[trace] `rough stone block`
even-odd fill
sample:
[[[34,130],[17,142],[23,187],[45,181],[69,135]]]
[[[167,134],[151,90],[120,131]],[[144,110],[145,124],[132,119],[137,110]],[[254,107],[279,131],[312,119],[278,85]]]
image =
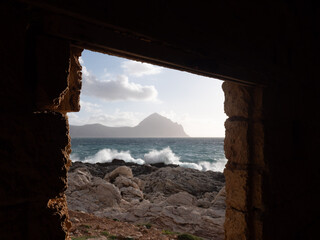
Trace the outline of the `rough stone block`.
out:
[[[252,88],[238,84],[229,82],[224,82],[222,86],[223,89],[225,94],[225,101],[224,105],[225,113],[230,117],[238,117],[249,118],[250,105],[252,102],[250,91],[252,90]]]
[[[70,66],[69,73],[67,81],[68,81],[68,88],[56,111],[65,112],[75,112],[80,111],[80,95],[82,83],[81,81],[82,79],[82,67],[79,61],[79,57],[80,57],[83,50],[83,49],[78,48],[74,47],[71,47],[70,52]]]
[[[249,240],[248,236],[247,231],[248,233],[248,227],[247,223],[246,214],[242,212],[238,211],[235,210],[229,207],[227,207],[226,212],[226,217],[224,226],[225,228],[225,240]]]
[[[65,236],[67,240],[68,232],[68,231],[71,227],[71,222],[69,221],[69,217],[67,204],[66,197],[63,193],[61,195],[55,198],[49,200],[47,205],[49,212],[51,212],[50,216],[51,215],[53,219],[53,222],[56,222],[58,226],[56,227],[60,230],[60,234]],[[59,229],[60,225],[62,228]]]
[[[243,170],[232,170],[227,168],[224,170],[224,174],[226,179],[226,202],[227,206],[243,211],[246,211],[248,208],[247,204],[248,188],[248,175],[247,171]]]
[[[248,164],[249,162],[249,156],[248,133],[248,122],[246,121],[232,121],[229,119],[225,121],[226,134],[224,144],[225,155],[228,160],[233,163],[242,164]]]

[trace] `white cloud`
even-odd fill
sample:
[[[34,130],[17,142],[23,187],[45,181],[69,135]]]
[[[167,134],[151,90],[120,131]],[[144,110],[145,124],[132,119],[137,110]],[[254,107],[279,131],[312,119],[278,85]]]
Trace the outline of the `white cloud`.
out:
[[[84,65],[82,70],[83,76],[83,92],[85,95],[92,96],[108,101],[127,100],[132,100],[145,101],[156,100],[158,93],[154,86],[143,86],[134,82],[130,82],[127,76],[123,75],[119,75],[112,79],[99,81],[91,72],[89,72]]]
[[[130,76],[140,77],[146,75],[150,75],[159,74],[162,70],[164,68],[146,63],[144,63],[128,60],[126,61],[124,61],[121,66],[124,70],[125,73]]]
[[[83,120],[79,115],[78,113],[70,112],[72,113],[67,113],[69,124],[74,125],[82,125],[84,124]]]
[[[97,114],[102,113],[102,110],[100,105],[98,104],[93,103],[80,100],[80,103],[81,111],[85,111],[85,112]]]
[[[79,56],[79,63],[82,65],[84,65],[84,61],[81,56],[80,58]]]
[[[76,114],[78,113],[71,112],[69,113],[68,114],[68,118],[71,119],[77,119],[80,117]]]

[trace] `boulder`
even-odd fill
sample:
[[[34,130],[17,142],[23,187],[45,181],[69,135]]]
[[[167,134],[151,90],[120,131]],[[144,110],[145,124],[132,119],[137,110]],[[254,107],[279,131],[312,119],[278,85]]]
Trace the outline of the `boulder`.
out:
[[[197,206],[203,208],[209,208],[211,206],[211,202],[206,199],[198,199],[196,205]]]
[[[68,173],[68,187],[67,192],[71,192],[84,188],[90,183],[92,179],[92,175],[90,173],[87,169],[82,167],[83,168],[79,168],[75,171],[70,173]]]
[[[126,166],[121,166],[119,167],[118,167],[110,173],[107,173],[104,178],[105,180],[109,182],[113,182],[118,176],[122,176],[128,178],[133,178],[132,169]]]
[[[132,187],[136,189],[140,189],[137,183],[131,179],[126,177],[122,175],[121,175],[117,177],[113,183],[116,186],[120,189],[120,188],[127,187]]]
[[[132,187],[140,190],[144,188],[144,181],[140,180],[140,179],[135,177],[129,178],[122,175],[120,175],[114,180],[113,184],[119,188],[119,189],[125,187]]]
[[[190,206],[195,205],[195,204],[197,200],[195,197],[190,194],[186,192],[180,192],[175,194],[174,194],[170,196],[166,199],[166,203],[169,205],[177,206],[181,205]]]
[[[217,195],[211,203],[212,206],[216,208],[223,209],[225,209],[226,205],[225,203],[226,197],[226,191],[224,186],[219,192]]]
[[[180,167],[173,168],[169,167],[165,167],[159,169],[156,171],[146,175],[140,175],[139,178],[143,180],[145,183],[144,193],[147,194],[157,192],[162,192],[165,196],[169,196],[176,193],[183,191],[187,192],[192,195],[198,198],[207,192],[213,192],[217,193],[224,185],[224,178],[222,173],[209,171],[199,171],[195,169],[186,168]]]
[[[131,202],[133,200],[142,200],[143,198],[143,192],[139,190],[141,189],[134,188],[130,186],[128,187],[124,187],[120,189],[121,194],[124,200]]]
[[[110,207],[115,207],[120,203],[121,199],[121,195],[119,189],[111,183],[107,182],[102,179],[97,177],[93,177],[89,172],[83,169],[80,169],[68,174],[68,187],[66,192],[67,198],[68,207],[72,210],[79,211],[83,211],[89,213],[93,212],[101,208]]]

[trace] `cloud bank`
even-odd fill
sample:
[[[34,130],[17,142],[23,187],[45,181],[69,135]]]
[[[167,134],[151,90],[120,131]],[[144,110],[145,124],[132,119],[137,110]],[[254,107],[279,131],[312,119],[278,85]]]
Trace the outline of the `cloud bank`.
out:
[[[124,61],[121,66],[126,74],[130,76],[141,77],[146,75],[150,75],[159,74],[162,70],[163,68],[158,66],[150,65],[152,64],[138,62],[134,61],[126,60],[128,61]]]
[[[154,86],[145,86],[129,81],[128,77],[124,75],[118,75],[112,79],[102,80],[98,80],[97,77],[92,74],[83,65],[83,94],[96,97],[107,101],[130,100],[145,101],[156,100],[158,93]]]

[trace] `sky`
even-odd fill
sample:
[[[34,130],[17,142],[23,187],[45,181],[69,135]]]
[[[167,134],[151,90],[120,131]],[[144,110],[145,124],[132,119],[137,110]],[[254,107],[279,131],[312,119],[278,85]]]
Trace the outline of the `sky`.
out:
[[[134,61],[105,54],[84,50],[80,59],[82,67],[82,87],[80,99],[81,111],[76,113],[68,113],[70,125],[80,125],[98,123],[112,127],[129,126],[133,127],[149,115],[156,112],[182,125],[186,133],[192,137],[224,137],[225,133],[224,123],[226,116],[223,109],[224,95],[221,86],[223,81],[212,78],[210,78],[140,62]]]

